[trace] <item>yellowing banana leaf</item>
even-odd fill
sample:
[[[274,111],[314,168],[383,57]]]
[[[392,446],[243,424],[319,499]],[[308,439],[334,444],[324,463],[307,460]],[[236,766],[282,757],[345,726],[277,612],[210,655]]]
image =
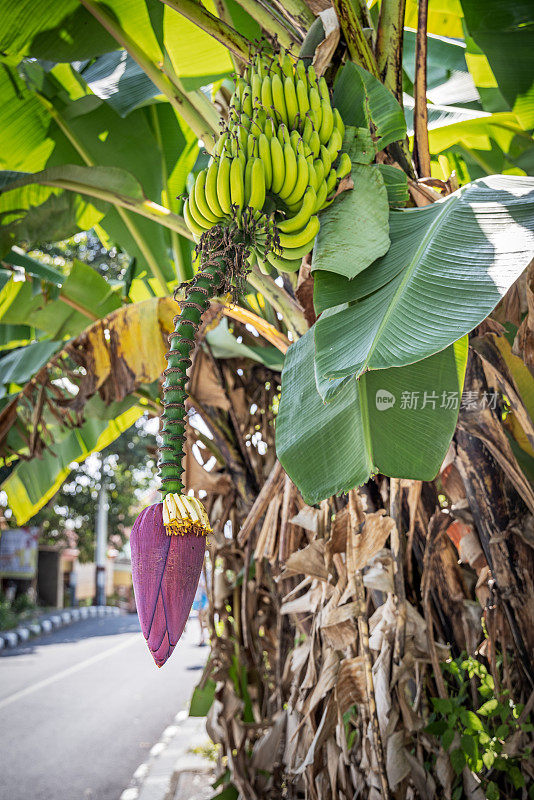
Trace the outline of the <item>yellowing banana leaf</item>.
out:
[[[314,376],[314,342],[312,329],[289,348],[282,376],[282,393],[276,427],[276,447],[279,460],[308,503],[312,504],[364,483],[377,471],[392,477],[431,481],[438,472],[454,432],[459,409],[468,350],[467,337],[438,354],[408,366],[367,373],[358,381],[353,377],[346,379],[332,402],[325,405],[317,389]]]
[[[427,27],[428,33],[436,35],[459,39],[462,39],[464,34],[462,22],[463,14],[462,6],[460,0],[429,0],[428,9],[428,16]],[[405,27],[416,30],[418,25],[418,4],[417,0],[407,0],[405,18]]]
[[[108,315],[104,321],[100,321],[90,326],[82,335],[80,359],[94,384],[94,390],[99,390],[107,382],[110,399],[120,399],[138,388],[140,384],[150,384],[158,378],[165,367],[164,355],[168,348],[167,336],[172,329],[172,320],[177,311],[177,306],[172,298],[151,298],[139,303],[127,305]]]
[[[328,378],[334,378],[413,363],[442,350],[470,331],[488,315],[534,256],[534,179],[512,176],[495,176],[474,182],[445,199],[424,208],[395,212],[403,223],[381,265],[382,269],[400,270],[391,281],[355,304],[341,306],[323,314],[315,326],[317,373]],[[371,267],[354,281],[372,271]]]

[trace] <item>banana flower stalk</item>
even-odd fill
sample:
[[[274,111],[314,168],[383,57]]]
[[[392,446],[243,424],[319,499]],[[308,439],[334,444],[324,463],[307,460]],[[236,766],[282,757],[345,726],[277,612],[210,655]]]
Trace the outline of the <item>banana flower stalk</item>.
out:
[[[206,543],[206,536],[211,530],[206,512],[200,502],[195,498],[172,493],[166,495],[163,501],[145,508],[135,522],[131,533],[132,575],[134,591],[141,628],[151,654],[157,666],[162,667],[169,658],[182,634],[190,612],[202,569]]]

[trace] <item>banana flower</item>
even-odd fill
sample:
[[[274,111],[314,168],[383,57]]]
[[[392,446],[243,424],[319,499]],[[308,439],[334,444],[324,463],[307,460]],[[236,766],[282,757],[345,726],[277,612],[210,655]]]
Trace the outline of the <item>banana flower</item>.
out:
[[[203,564],[207,535],[211,530],[206,512],[197,498],[168,493],[162,502],[145,508],[135,522],[131,533],[132,575],[134,591],[141,628],[151,654],[157,666],[162,667],[171,655],[184,630],[198,585]]]

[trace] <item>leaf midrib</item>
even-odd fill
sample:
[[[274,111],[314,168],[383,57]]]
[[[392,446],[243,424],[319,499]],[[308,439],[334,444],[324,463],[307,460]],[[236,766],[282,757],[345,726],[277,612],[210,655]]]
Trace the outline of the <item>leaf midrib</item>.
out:
[[[357,379],[369,368],[369,362],[375,350],[384,329],[397,306],[399,299],[402,294],[407,283],[417,268],[420,262],[422,254],[427,250],[429,242],[439,230],[448,217],[452,210],[461,199],[460,195],[443,203],[443,208],[438,213],[436,220],[432,222],[423,238],[412,259],[406,268],[405,274],[393,296],[393,297],[374,337],[366,358],[357,373]],[[387,285],[382,290],[386,289]]]

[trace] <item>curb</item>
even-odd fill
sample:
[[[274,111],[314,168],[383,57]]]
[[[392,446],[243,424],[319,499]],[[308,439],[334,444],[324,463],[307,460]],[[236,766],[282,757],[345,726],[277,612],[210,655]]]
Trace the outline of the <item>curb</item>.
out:
[[[7,648],[13,648],[26,642],[31,638],[50,633],[54,630],[64,627],[80,620],[99,616],[120,614],[120,608],[113,606],[87,606],[53,613],[37,621],[10,631],[0,632],[0,650]]]
[[[203,800],[212,795],[214,763],[205,757],[192,752],[192,748],[196,748],[206,744],[209,740],[205,725],[205,718],[188,717],[188,711],[184,710],[177,714],[172,725],[165,729],[160,740],[151,749],[147,760],[137,768],[129,785],[121,794],[119,800]]]

